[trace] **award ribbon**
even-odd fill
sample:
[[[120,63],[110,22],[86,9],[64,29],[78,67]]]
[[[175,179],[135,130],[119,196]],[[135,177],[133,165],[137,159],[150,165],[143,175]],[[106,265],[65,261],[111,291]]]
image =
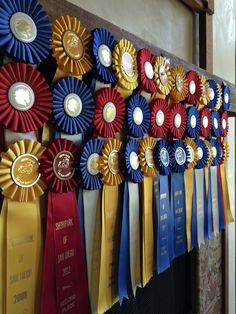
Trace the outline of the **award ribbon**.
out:
[[[230,107],[231,103],[231,97],[232,99],[230,88],[224,83],[222,83],[222,105],[221,109],[224,111],[228,111]]]
[[[173,80],[173,85],[170,92],[170,98],[172,103],[179,102],[185,100],[186,97],[188,93],[188,88],[186,74],[183,68],[182,67],[177,65],[171,68],[171,73]]]
[[[61,131],[71,135],[83,133],[90,127],[93,119],[93,113],[94,109],[93,98],[91,91],[84,82],[74,77],[67,77],[59,80],[56,84],[53,89],[53,113],[55,121],[58,127]]]
[[[198,136],[200,129],[200,116],[199,112],[197,108],[193,106],[191,106],[187,108],[187,116],[186,131],[186,135],[191,138],[195,138]]]
[[[210,100],[210,86],[205,77],[206,76],[201,75],[200,78],[201,83],[202,87],[202,94],[198,101],[197,106],[199,110],[203,109],[204,106],[207,106]]]
[[[6,128],[12,131],[25,133],[27,132],[36,131],[47,121],[52,110],[52,96],[48,85],[45,80],[37,70],[33,66],[20,63],[9,63],[2,66],[0,70],[1,89],[0,90],[0,121],[4,126]]]
[[[63,313],[67,312],[74,313],[88,313],[89,309],[88,291],[85,260],[80,230],[80,226],[77,211],[77,204],[75,192],[76,185],[75,170],[75,162],[78,152],[77,146],[70,141],[63,139],[58,139],[53,141],[41,158],[41,170],[45,181],[50,188],[48,196],[48,209],[46,239],[45,248],[43,274],[41,300],[41,313],[48,311],[51,313]]]
[[[47,14],[40,3],[36,0],[28,0],[27,4],[23,1],[14,1],[8,0],[6,1],[2,1],[0,11],[0,45],[2,51],[12,57],[24,62],[34,64],[38,64],[48,56],[51,48],[50,42],[51,38],[51,25]]]
[[[181,139],[185,133],[187,116],[186,109],[185,105],[178,103],[172,106],[170,110],[170,124],[169,129],[170,127],[170,133],[172,137],[172,138],[176,138]]]
[[[194,71],[190,71],[186,73],[188,88],[188,93],[186,99],[187,102],[191,104],[197,104],[202,94],[202,84],[199,75]]]
[[[166,136],[169,129],[170,119],[170,112],[168,104],[165,100],[157,99],[150,103],[150,108],[151,114],[150,125],[149,134],[155,138],[163,138]]]
[[[138,81],[137,62],[136,58],[137,56],[136,50],[131,42],[125,39],[121,39],[116,45],[114,49],[113,54],[112,65],[118,80],[118,83],[116,87],[118,92],[120,92],[124,98],[126,98],[131,95],[133,91],[138,85]]]
[[[113,139],[106,142],[102,151],[99,161],[100,170],[103,176],[104,184],[102,198],[102,226],[101,249],[100,277],[99,282],[98,313],[103,313],[111,307],[118,299],[118,284],[117,279],[118,269],[120,233],[121,219],[120,200],[121,196],[118,185],[122,182],[123,176],[120,170],[120,162],[121,140]]]
[[[173,80],[170,69],[168,60],[165,57],[161,56],[157,56],[155,61],[154,68],[154,74],[157,87],[158,93],[159,98],[165,99],[165,96],[169,94],[172,88],[173,84]]]
[[[216,111],[212,111],[211,116],[212,125],[212,129],[211,132],[213,137],[220,137],[221,134],[220,119],[219,113]]]
[[[80,169],[82,177],[83,187],[84,187],[83,191],[84,217],[85,241],[87,267],[91,312],[97,314],[99,281],[100,264],[101,242],[101,190],[103,186],[103,182],[99,172],[99,158],[103,145],[103,141],[96,139],[90,139],[84,146],[80,161]]]
[[[116,44],[116,41],[114,37],[107,29],[103,28],[97,28],[92,31],[92,53],[94,60],[94,73],[95,77],[99,79],[102,82],[106,84],[113,84],[117,82],[117,79],[114,72],[112,68],[112,55],[114,48]]]
[[[222,112],[220,116],[221,133],[221,135],[222,137],[226,137],[228,134],[229,128],[228,117],[228,113],[226,112]]]
[[[220,110],[220,109],[222,105],[222,90],[221,85],[217,83],[218,93],[219,93],[219,97],[217,97],[217,101],[215,106],[215,110]]]
[[[125,105],[124,100],[120,93],[113,88],[101,88],[95,95],[95,105],[94,118],[93,122],[95,130],[99,136],[107,138],[114,138],[116,134],[120,131],[124,123],[125,115]]]
[[[154,205],[156,210],[157,222],[157,240],[156,244],[157,246],[156,250],[157,272],[160,273],[167,269],[170,265],[170,248],[172,247],[172,243],[173,239],[169,236],[170,234],[171,213],[169,191],[168,175],[170,172],[170,159],[171,149],[168,143],[164,139],[157,142],[155,150],[155,158],[157,166],[159,170],[159,175],[154,178]]]
[[[217,103],[218,103],[220,99],[220,95],[219,90],[217,84],[214,80],[210,79],[206,81],[208,82],[210,89],[210,101],[209,101],[207,106],[211,109],[215,108]]]
[[[140,90],[145,92],[149,94],[153,94],[157,89],[156,83],[154,77],[154,71],[155,57],[151,52],[149,49],[143,48],[138,51],[137,58],[138,73],[139,85]]]
[[[131,96],[127,104],[127,117],[128,131],[129,135],[134,137],[139,138],[143,137],[147,132],[149,128],[150,122],[150,110],[147,101],[144,96],[138,95],[135,95]]]
[[[198,157],[197,154],[197,147],[193,139],[187,138],[184,141],[189,153],[188,162],[188,168],[184,173],[184,177],[185,187],[189,188],[188,189],[186,194],[185,192],[186,210],[186,228],[187,246],[188,252],[190,251],[192,247],[191,248],[192,239],[191,232],[197,229],[191,227],[197,225],[197,218],[196,205],[194,202],[194,187],[195,185],[194,168],[196,165]],[[195,235],[192,236],[195,237]]]
[[[1,289],[2,293],[1,297],[3,306],[6,313],[13,313],[22,312],[35,313],[39,307],[39,300],[38,300],[40,285],[41,263],[42,246],[41,239],[41,225],[39,203],[38,198],[43,194],[45,186],[41,179],[39,172],[39,159],[44,150],[39,142],[27,140],[23,140],[10,145],[6,153],[2,153],[0,165],[0,186],[5,197],[1,214],[1,223],[3,226],[3,244],[3,262],[1,272],[3,272],[3,276],[1,280]]]
[[[141,285],[141,281],[140,248],[140,216],[139,193],[139,187],[138,183],[141,183],[143,180],[143,174],[140,168],[138,153],[139,145],[138,141],[130,139],[126,145],[125,156],[125,164],[127,175],[128,180],[129,208],[129,235],[130,269],[131,281],[133,293],[134,297],[136,292],[136,288]]]
[[[92,60],[89,54],[90,35],[86,29],[86,28],[81,25],[80,20],[75,17],[71,17],[67,15],[59,17],[53,24],[52,28],[53,32],[52,37],[52,41],[53,57],[56,59],[58,67],[54,79],[55,81],[64,76],[75,76],[81,78],[81,76],[91,70],[92,66]]]
[[[208,108],[204,108],[200,110],[201,127],[200,130],[199,135],[204,137],[206,138],[210,136],[211,134],[211,128],[212,124],[211,117],[211,113],[209,109]]]
[[[203,244],[206,237],[204,233],[205,229],[205,212],[207,212],[207,199],[206,190],[205,173],[204,169],[207,165],[207,164],[209,157],[209,152],[208,148],[205,143],[202,139],[198,139],[196,140],[197,152],[198,158],[195,171],[196,189],[197,211],[197,240],[199,247],[202,242]]]
[[[144,287],[153,275],[154,265],[154,244],[153,205],[153,177],[157,175],[157,169],[154,162],[154,154],[155,142],[153,138],[148,137],[140,141],[139,150],[140,153],[139,156],[141,168],[144,174],[144,179],[142,183],[142,283]]]
[[[172,142],[171,151],[171,164],[170,162],[172,172],[171,175],[171,204],[172,214],[174,218],[172,228],[172,232],[174,236],[174,257],[184,254],[186,251],[186,210],[185,197],[184,172],[188,166],[189,152],[186,145],[180,140],[176,140]]]

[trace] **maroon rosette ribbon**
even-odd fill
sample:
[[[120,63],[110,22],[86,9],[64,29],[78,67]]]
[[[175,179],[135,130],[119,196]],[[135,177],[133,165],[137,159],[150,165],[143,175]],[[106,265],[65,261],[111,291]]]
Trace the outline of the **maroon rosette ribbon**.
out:
[[[201,81],[199,76],[197,72],[193,71],[189,71],[186,75],[188,88],[188,93],[186,97],[186,101],[191,104],[197,104],[202,94],[202,89],[203,89]]]
[[[204,109],[200,110],[200,115],[201,125],[200,132],[200,136],[202,136],[206,138],[210,136],[211,134],[211,128],[212,124],[211,117],[211,113],[209,109],[207,108],[202,108]]]
[[[137,62],[139,77],[139,81],[140,89],[143,90],[148,93],[153,93],[157,91],[157,87],[155,82],[154,73],[155,56],[153,55],[149,49],[143,48],[138,51],[137,58]]]
[[[150,110],[151,114],[150,125],[149,133],[151,137],[158,138],[163,138],[166,136],[169,129],[170,117],[170,112],[168,104],[165,100],[157,99],[150,103]]]
[[[43,76],[31,65],[19,63],[9,63],[2,66],[0,70],[0,123],[2,123],[4,127],[13,131],[26,133],[27,132],[35,131],[42,126],[47,121],[52,110],[52,95],[50,89]]]
[[[51,191],[59,193],[63,193],[73,191],[77,185],[76,178],[75,163],[77,159],[78,155],[78,147],[72,142],[68,140],[64,139],[55,139],[47,149],[42,156],[41,160],[40,165],[42,176],[47,185]]]
[[[93,124],[95,129],[95,133],[105,138],[114,138],[116,133],[121,131],[121,129],[124,123],[125,115],[125,105],[124,100],[120,93],[116,89],[112,88],[101,88],[95,95],[95,108]]]
[[[223,111],[220,117],[221,125],[221,135],[222,137],[226,137],[228,134],[229,128],[228,117],[228,113],[225,111],[224,113]]]
[[[180,139],[182,138],[184,134],[186,129],[187,115],[186,109],[185,105],[184,105],[180,103],[177,103],[173,105],[170,110],[170,134],[172,138],[176,138]]]

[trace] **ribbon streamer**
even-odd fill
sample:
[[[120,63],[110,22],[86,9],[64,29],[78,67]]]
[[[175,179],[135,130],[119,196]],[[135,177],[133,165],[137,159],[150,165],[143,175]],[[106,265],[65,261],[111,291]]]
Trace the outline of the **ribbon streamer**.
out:
[[[0,45],[2,51],[12,57],[24,62],[34,64],[38,64],[44,60],[49,54],[51,47],[50,43],[52,31],[50,22],[47,14],[40,3],[36,0],[28,0],[27,4],[23,1],[14,1],[8,0],[1,2],[0,17]]]

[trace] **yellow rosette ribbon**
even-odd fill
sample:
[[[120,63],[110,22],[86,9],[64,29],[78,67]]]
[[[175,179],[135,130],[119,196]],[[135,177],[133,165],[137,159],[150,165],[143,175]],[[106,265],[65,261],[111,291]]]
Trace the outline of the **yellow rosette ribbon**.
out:
[[[45,148],[38,142],[31,140],[21,140],[9,146],[9,150],[1,155],[0,170],[0,186],[5,197],[3,203],[1,213],[1,226],[5,226],[1,231],[1,246],[4,258],[1,270],[4,274],[3,280],[1,280],[1,294],[1,306],[3,306],[3,313],[37,313],[39,306],[39,301],[41,266],[42,243],[41,238],[41,223],[39,203],[39,197],[44,193],[45,185],[41,180],[39,170],[39,160]]]
[[[221,108],[222,104],[222,89],[220,84],[218,83],[216,83],[219,94],[219,97],[217,98],[217,102],[215,106],[215,110],[219,110]]]
[[[198,157],[197,152],[197,147],[194,141],[190,138],[186,138],[184,142],[185,142],[186,145],[189,152],[188,169],[184,172],[184,176],[185,188],[186,186],[188,192],[185,194],[186,208],[186,229],[187,245],[188,253],[191,249],[191,237],[192,215],[192,206],[193,202],[194,184],[194,168],[196,165]]]
[[[134,89],[138,86],[138,81],[137,60],[137,54],[136,50],[131,42],[125,39],[121,39],[116,45],[113,52],[113,68],[118,79],[118,83],[116,88],[122,95],[125,98],[129,97],[132,93]]]
[[[79,19],[75,17],[73,17],[66,15],[68,16],[61,16],[53,23],[52,28],[53,32],[52,37],[52,42],[53,56],[57,62],[58,68],[55,75],[54,80],[55,81],[62,77],[67,76],[73,76],[77,77],[81,79],[83,74],[87,73],[92,67],[92,60],[89,54],[90,35],[86,28],[82,26]]]
[[[154,66],[154,73],[157,86],[158,92],[154,94],[152,98],[160,98],[165,99],[165,98],[170,92],[172,88],[173,84],[173,79],[169,65],[169,64],[166,58],[162,56],[157,56],[156,59]]]
[[[177,65],[177,66],[172,67],[171,70],[172,79],[173,84],[169,94],[171,103],[179,102],[184,100],[186,97],[188,93],[188,86],[187,81],[186,74],[183,68],[182,67]]]
[[[119,248],[120,237],[121,215],[121,210],[120,205],[122,196],[119,190],[119,185],[123,180],[123,176],[120,170],[120,153],[122,145],[122,142],[116,139],[111,139],[106,142],[99,158],[99,165],[100,171],[103,176],[104,184],[102,195],[102,226],[101,249],[101,254],[98,301],[98,313],[105,313],[114,303],[118,301],[118,293],[117,289],[118,285],[118,270]]]
[[[229,157],[229,146],[228,142],[224,139],[221,143],[222,151],[222,158],[220,166],[220,168],[222,183],[223,196],[225,213],[225,221],[227,224],[234,221],[234,219],[231,211],[229,194],[228,185],[227,175],[226,168],[226,163]]]
[[[153,209],[153,187],[154,183],[152,178],[157,175],[157,169],[155,165],[154,160],[153,151],[155,147],[155,140],[151,136],[140,141],[139,150],[139,156],[141,168],[144,174],[144,179],[142,183],[142,283],[144,287],[153,275],[154,267],[154,248]]]
[[[205,105],[206,107],[210,100],[210,86],[208,82],[207,81],[205,76],[201,75],[200,78],[201,83],[202,87],[202,93],[200,97],[198,102],[197,107],[199,110],[203,109],[203,108]]]

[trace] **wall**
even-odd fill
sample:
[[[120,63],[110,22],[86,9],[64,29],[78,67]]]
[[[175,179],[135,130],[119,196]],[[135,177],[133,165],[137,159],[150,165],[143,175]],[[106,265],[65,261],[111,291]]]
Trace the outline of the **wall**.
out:
[[[187,61],[192,62],[192,39],[193,19],[192,14],[185,6],[176,0],[128,0],[68,0],[86,10],[91,12],[132,33],[153,44],[174,54]],[[173,41],[173,38],[178,39]]]

